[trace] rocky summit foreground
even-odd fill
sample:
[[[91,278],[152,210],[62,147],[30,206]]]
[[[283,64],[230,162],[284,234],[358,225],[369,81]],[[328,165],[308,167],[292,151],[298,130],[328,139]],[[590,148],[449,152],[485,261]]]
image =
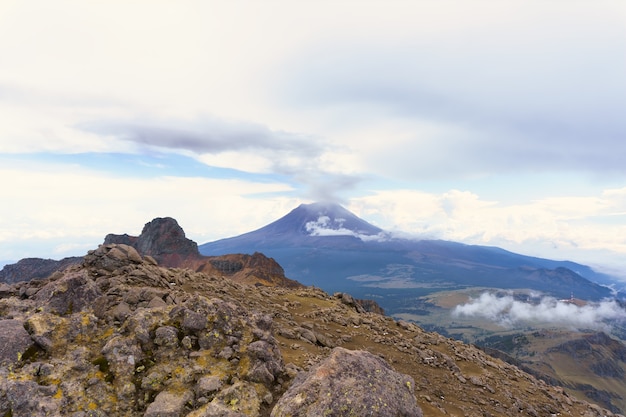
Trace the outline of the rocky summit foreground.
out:
[[[359,302],[345,293],[331,296],[316,288],[267,287],[236,282],[223,275],[159,266],[152,256],[142,256],[134,247],[124,244],[106,244],[84,257],[83,261],[45,279],[0,285],[0,416],[141,416],[152,417],[189,416],[439,416],[613,416],[611,412],[579,400],[475,348],[434,333],[427,333],[415,325],[366,311]]]

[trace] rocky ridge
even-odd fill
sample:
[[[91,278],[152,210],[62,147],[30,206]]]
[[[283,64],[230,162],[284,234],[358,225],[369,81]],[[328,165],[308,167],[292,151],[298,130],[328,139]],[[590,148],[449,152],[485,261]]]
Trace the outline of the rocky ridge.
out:
[[[223,275],[234,281],[249,284],[267,286],[298,287],[303,286],[296,281],[288,279],[285,275],[283,269],[275,260],[257,252],[251,255],[245,254],[232,254],[220,256],[204,256],[199,253],[197,243],[187,238],[184,231],[173,218],[167,217],[163,218],[156,218],[146,223],[140,235],[136,237],[125,234],[121,235],[110,234],[105,237],[104,244],[120,243],[134,247],[140,255],[152,257],[160,266],[179,268],[185,268],[204,273]]]
[[[0,344],[0,415],[16,417],[66,415],[77,417],[114,415],[135,416],[304,416],[325,415],[434,416],[438,415],[473,416],[517,415],[526,416],[614,416],[612,412],[574,398],[561,388],[549,385],[473,347],[392,318],[365,311],[349,294],[329,295],[316,288],[249,285],[226,278],[217,268],[210,272],[160,266],[152,255],[143,256],[132,246],[125,244],[105,244],[85,256],[82,262],[43,279],[0,285],[0,330],[4,336]]]
[[[48,277],[54,272],[60,269],[64,269],[69,266],[74,264],[78,264],[82,261],[82,257],[68,257],[60,260],[33,258],[25,258],[13,264],[7,264],[0,271],[0,282],[11,283],[33,279],[40,279]]]
[[[266,286],[299,287],[303,285],[286,277],[283,269],[275,260],[257,252],[251,255],[245,254],[232,254],[221,256],[204,256],[199,253],[197,243],[187,238],[184,231],[179,225],[175,219],[168,217],[154,219],[146,224],[139,236],[109,234],[105,238],[103,244],[123,244],[135,248],[141,256],[148,256],[155,260],[160,266],[190,269],[211,274],[225,275],[232,280],[244,283]],[[13,264],[6,265],[0,272],[0,282],[10,283],[45,278],[57,270],[64,269],[69,266],[79,264],[83,261],[83,257],[70,257],[59,260],[32,258],[28,258]]]

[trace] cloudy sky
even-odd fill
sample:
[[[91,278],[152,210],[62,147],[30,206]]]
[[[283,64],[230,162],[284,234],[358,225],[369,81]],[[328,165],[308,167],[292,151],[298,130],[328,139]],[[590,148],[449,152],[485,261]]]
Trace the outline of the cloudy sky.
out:
[[[0,1],[0,170],[2,193],[0,208],[0,261],[32,256],[57,258],[83,254],[111,232],[138,234],[145,223],[157,216],[174,216],[192,239],[201,243],[253,230],[283,215],[302,202],[335,200],[377,226],[418,236],[497,246],[522,253],[586,263],[626,276],[626,64],[626,1],[555,1],[271,1],[18,1]]]

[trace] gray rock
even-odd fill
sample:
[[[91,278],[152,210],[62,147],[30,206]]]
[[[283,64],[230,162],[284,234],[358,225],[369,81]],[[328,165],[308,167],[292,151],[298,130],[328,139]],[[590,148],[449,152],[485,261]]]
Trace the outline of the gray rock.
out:
[[[182,328],[187,331],[192,332],[196,332],[202,330],[206,327],[207,323],[207,318],[206,314],[201,313],[187,309],[186,308],[183,312]]]
[[[253,320],[257,327],[264,331],[271,331],[273,327],[273,320],[271,315],[267,314],[260,314],[256,313],[258,314],[253,315]]]
[[[365,313],[365,310],[362,305],[349,294],[345,293],[335,293],[334,296],[339,299],[340,299],[342,303],[348,306],[353,308],[359,313]]]
[[[251,369],[248,375],[248,379],[254,382],[259,382],[268,385],[278,378],[284,371],[284,365],[280,351],[277,346],[266,341],[259,340],[248,344],[247,353],[250,358]]]
[[[111,372],[114,377],[114,384],[118,387],[117,396],[122,400],[130,400],[135,394],[136,388],[134,384],[135,368],[137,363],[143,359],[144,355],[136,340],[132,337],[118,336],[113,336],[105,345],[101,351]]]
[[[53,397],[59,388],[58,385],[42,386],[33,381],[22,381],[0,380],[0,414],[7,416],[23,417],[27,416],[32,417],[40,417],[56,415],[60,415],[60,400]]]
[[[126,265],[133,264],[139,264],[142,262],[142,258],[134,247],[123,244],[105,244],[100,246],[94,251],[90,251],[84,258],[84,265],[95,269],[99,269],[110,272],[114,271]]]
[[[216,376],[205,376],[199,379],[194,389],[198,397],[203,396],[208,396],[218,391],[222,388],[223,384],[220,378]]]
[[[262,363],[256,363],[248,373],[247,377],[250,381],[262,383],[269,386],[275,379],[274,375],[270,372],[266,364]]]
[[[301,328],[299,329],[301,337],[301,338],[313,344],[317,344],[317,339],[314,332],[311,330],[305,328]]]
[[[179,417],[183,415],[183,412],[187,403],[193,400],[193,394],[189,391],[178,392],[166,391],[162,391],[157,395],[155,399],[148,407],[143,417]]]
[[[130,307],[126,302],[122,302],[113,308],[111,312],[114,318],[119,321],[122,322],[129,316],[133,313],[132,312]]]
[[[333,350],[328,358],[305,374],[299,375],[287,391],[278,401],[271,413],[272,417],[333,415],[338,417],[375,415],[381,417],[421,417],[423,414],[417,403],[414,393],[415,382],[410,376],[401,374],[395,371],[382,359],[366,351],[352,351],[338,347]]]
[[[319,344],[325,347],[333,348],[337,346],[336,345],[331,338],[326,335],[321,333],[315,332],[314,334],[316,339]]]
[[[154,341],[156,345],[164,347],[174,347],[178,346],[178,332],[176,328],[171,326],[163,326],[156,329],[155,333],[155,337]]]
[[[253,417],[257,417],[260,415],[261,401],[255,388],[252,384],[240,381],[220,391],[211,403],[220,406],[216,409],[226,409],[240,414],[227,414],[223,416],[233,417],[243,415]],[[222,414],[207,414],[212,416],[215,415],[224,415]]]
[[[2,282],[0,282],[0,298],[12,296],[16,294],[16,292],[15,287],[10,286]]]
[[[66,319],[50,313],[38,313],[30,316],[26,321],[26,329],[32,339],[37,345],[45,350],[49,353],[58,345],[62,345],[65,341],[59,333],[57,329],[65,323]]]
[[[163,299],[157,296],[158,297],[153,297],[148,304],[148,308],[165,307],[167,304]]]
[[[294,329],[290,328],[279,328],[277,331],[278,334],[286,338],[291,339],[298,339],[299,335]]]
[[[222,349],[218,355],[218,357],[228,360],[230,360],[233,356],[234,352],[232,348],[229,346],[227,346],[223,349]]]
[[[42,304],[46,310],[61,315],[65,315],[80,311],[89,306],[101,295],[93,280],[87,276],[86,271],[82,270],[65,274],[61,279],[49,283],[39,290],[35,297],[36,301]]]
[[[23,323],[17,320],[0,320],[0,335],[2,335],[0,339],[0,364],[6,364],[16,362],[26,350],[33,346],[34,343],[29,334],[25,329]]]

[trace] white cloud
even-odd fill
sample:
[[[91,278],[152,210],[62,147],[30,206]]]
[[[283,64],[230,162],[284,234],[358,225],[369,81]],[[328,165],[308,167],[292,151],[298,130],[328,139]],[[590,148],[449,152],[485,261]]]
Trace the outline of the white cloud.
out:
[[[355,237],[363,241],[385,241],[390,239],[390,235],[384,232],[381,232],[375,235],[360,233],[353,231],[342,226],[345,219],[336,219],[332,220],[327,216],[321,216],[315,221],[310,221],[305,224],[305,228],[310,236],[350,236]]]
[[[90,152],[105,152],[110,151],[121,152],[133,150],[137,147],[108,135],[98,135],[77,129],[73,126],[76,120],[93,117],[94,112],[101,117],[113,117],[120,109],[103,108],[93,103],[85,103],[85,108],[77,108],[64,102],[63,98],[25,92],[27,102],[10,100],[11,93],[4,94],[3,87],[0,83],[0,112],[6,122],[0,125],[0,153],[54,152],[67,153]]]
[[[500,296],[485,291],[476,299],[471,299],[468,303],[456,306],[452,312],[454,316],[480,317],[496,322],[505,327],[513,327],[528,324],[548,324],[581,329],[607,329],[610,325],[606,321],[626,321],[626,310],[613,300],[587,304],[582,306],[548,297],[544,297],[526,302],[517,300],[511,295]]]
[[[418,238],[436,238],[474,244],[497,246],[523,254],[555,259],[565,259],[588,264],[621,276],[626,276],[626,264],[621,260],[626,254],[626,224],[626,201],[623,197],[625,190],[608,190],[597,195],[552,197],[519,203],[512,203],[485,200],[475,193],[456,190],[440,193],[406,190],[382,190],[365,197],[358,197],[351,200],[350,208],[359,216],[372,220],[378,226],[388,230],[398,230],[409,233]]]

